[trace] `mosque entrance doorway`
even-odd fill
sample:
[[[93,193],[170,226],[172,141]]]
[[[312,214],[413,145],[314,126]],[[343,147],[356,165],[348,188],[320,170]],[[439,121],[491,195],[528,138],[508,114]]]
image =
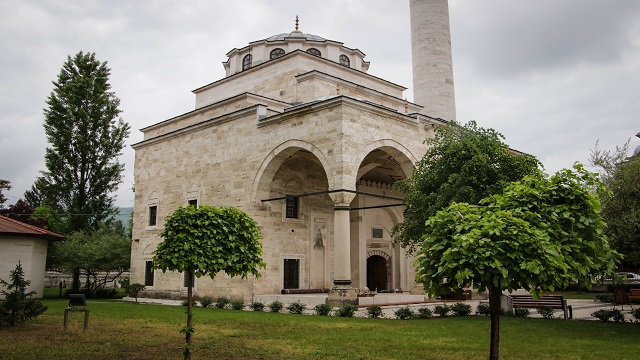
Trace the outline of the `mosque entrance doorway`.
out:
[[[374,255],[367,258],[367,287],[372,291],[378,291],[387,290],[387,281],[388,277],[387,270],[387,260],[383,257],[379,255]]]

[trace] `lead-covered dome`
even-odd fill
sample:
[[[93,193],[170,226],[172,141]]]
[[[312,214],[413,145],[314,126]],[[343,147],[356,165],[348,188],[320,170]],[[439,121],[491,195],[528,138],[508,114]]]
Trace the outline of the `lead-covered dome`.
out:
[[[323,42],[327,40],[322,37],[316,35],[300,32],[302,31],[293,31],[289,33],[285,33],[274,35],[265,39],[267,42],[284,41],[287,39],[303,39],[308,41],[312,41]]]

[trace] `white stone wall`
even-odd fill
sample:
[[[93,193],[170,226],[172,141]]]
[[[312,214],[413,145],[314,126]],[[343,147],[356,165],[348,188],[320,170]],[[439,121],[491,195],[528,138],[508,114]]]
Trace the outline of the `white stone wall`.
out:
[[[16,265],[20,262],[25,274],[25,279],[32,281],[27,291],[36,291],[35,297],[42,297],[44,289],[44,280],[48,241],[36,238],[27,237],[5,236],[0,236],[0,278],[8,282],[10,281],[9,275],[11,271],[15,270]]]

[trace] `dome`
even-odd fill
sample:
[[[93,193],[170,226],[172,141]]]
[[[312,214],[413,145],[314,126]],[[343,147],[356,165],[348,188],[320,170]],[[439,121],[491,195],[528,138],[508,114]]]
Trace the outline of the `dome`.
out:
[[[308,41],[313,41],[322,42],[326,41],[326,39],[316,35],[303,33],[300,31],[293,31],[293,32],[274,35],[265,39],[268,42],[283,41],[286,39],[291,38],[296,39],[296,38],[300,39],[304,39]]]

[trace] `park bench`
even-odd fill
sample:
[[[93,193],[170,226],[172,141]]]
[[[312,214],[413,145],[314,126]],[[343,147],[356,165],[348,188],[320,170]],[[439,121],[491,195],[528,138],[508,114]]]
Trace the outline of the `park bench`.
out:
[[[629,299],[632,300],[640,300],[640,289],[631,289],[630,292]]]
[[[87,306],[86,299],[84,294],[69,294],[69,300],[68,307],[64,311],[64,330],[68,330],[68,312],[84,312],[84,331],[86,331],[88,326],[89,314],[89,310],[85,307]]]
[[[329,293],[330,289],[328,288],[319,288],[315,289],[281,289],[281,294],[308,294],[325,293]]]
[[[543,305],[548,306],[554,309],[560,309],[563,311],[564,319],[571,319],[573,314],[571,305],[567,305],[567,301],[562,296],[554,295],[548,295],[537,298],[539,299],[535,299],[530,295],[511,295],[512,301],[512,306],[515,308],[536,308]]]

